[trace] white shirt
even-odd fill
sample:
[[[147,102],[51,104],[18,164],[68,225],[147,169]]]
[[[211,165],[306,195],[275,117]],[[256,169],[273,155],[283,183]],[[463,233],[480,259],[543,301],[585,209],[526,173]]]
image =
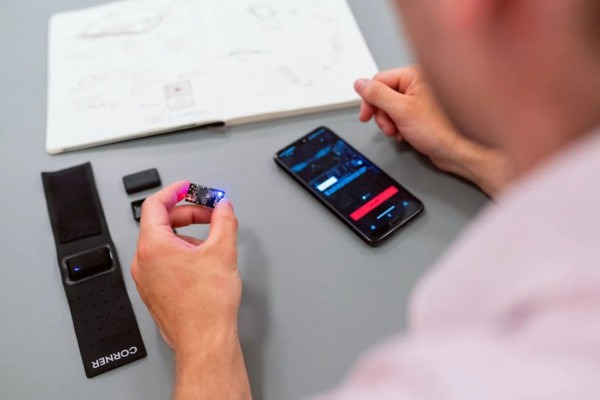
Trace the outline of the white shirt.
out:
[[[411,300],[409,330],[375,349],[362,360],[339,389],[321,399],[334,400],[373,399],[417,400],[600,400],[600,131],[596,132],[530,174],[481,215],[418,286]]]

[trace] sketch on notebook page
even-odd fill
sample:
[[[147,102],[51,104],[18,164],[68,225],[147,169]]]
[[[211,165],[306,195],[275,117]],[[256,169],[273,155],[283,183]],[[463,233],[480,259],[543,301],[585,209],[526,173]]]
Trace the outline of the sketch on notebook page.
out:
[[[74,112],[92,117],[108,113],[126,115],[149,127],[188,118],[195,115],[200,119],[215,107],[215,89],[210,79],[210,65],[207,60],[206,50],[197,31],[197,9],[195,0],[156,0],[122,2],[106,5],[103,13],[84,20],[75,27],[62,49],[65,61],[73,73],[67,78],[69,82],[68,99]]]
[[[239,64],[243,64],[243,74],[230,74],[236,81],[235,85],[252,97],[258,98],[277,94],[284,90],[289,89],[315,86],[319,84],[319,79],[339,63],[344,49],[339,30],[339,2],[321,1],[295,1],[257,0],[236,1],[237,6],[233,7],[226,1],[213,0],[210,12],[214,19],[221,22],[219,27],[212,27],[220,32],[213,37],[220,69],[227,71],[240,70]],[[235,26],[244,26],[243,36],[234,28]]]
[[[350,84],[359,76],[373,76],[377,68],[346,0],[125,0],[76,11],[54,14],[50,26],[47,150],[54,153],[221,121],[232,125],[357,105],[360,100]]]
[[[104,15],[93,21],[83,29],[79,35],[81,38],[96,39],[106,37],[124,36],[148,33],[157,28],[163,20],[164,13],[156,9],[153,4],[149,4],[147,8],[142,10],[138,8],[130,8],[126,10],[108,10]]]

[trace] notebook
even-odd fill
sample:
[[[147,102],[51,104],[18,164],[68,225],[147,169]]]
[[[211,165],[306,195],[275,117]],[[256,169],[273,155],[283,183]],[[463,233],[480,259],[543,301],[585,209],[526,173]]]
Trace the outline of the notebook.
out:
[[[352,87],[355,79],[375,75],[377,68],[346,0],[129,0],[53,15],[49,27],[49,76],[46,150],[52,154],[188,128],[216,124],[233,125],[357,105],[359,100]]]

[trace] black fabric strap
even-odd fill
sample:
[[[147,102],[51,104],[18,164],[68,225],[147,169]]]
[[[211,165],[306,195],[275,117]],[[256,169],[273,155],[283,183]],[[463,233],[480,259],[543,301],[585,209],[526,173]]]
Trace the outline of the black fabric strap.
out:
[[[73,322],[85,371],[87,377],[92,377],[142,358],[147,354],[126,289],[117,255],[108,228],[94,182],[91,164],[87,163],[82,165],[52,173],[42,173],[42,177],[48,209],[56,246],[59,267]]]

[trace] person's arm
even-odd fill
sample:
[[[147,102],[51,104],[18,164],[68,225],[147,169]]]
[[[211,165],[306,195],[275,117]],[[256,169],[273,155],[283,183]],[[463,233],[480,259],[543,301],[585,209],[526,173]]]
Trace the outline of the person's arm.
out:
[[[222,200],[214,210],[196,206],[175,206],[186,194],[190,182],[179,182],[168,187],[148,198],[143,204],[138,245],[131,268],[131,272],[141,297],[161,331],[165,339],[175,352],[176,364],[176,380],[173,398],[177,400],[222,399],[242,400],[251,399],[251,392],[237,331],[237,320],[242,290],[242,285],[237,266],[237,221],[231,203],[227,200]],[[210,223],[209,235],[206,241],[191,237],[173,234],[173,228]]]
[[[205,334],[194,343],[190,343],[190,347],[176,351],[176,379],[173,400],[220,399],[250,399],[251,395],[242,352],[236,331],[225,332],[217,331],[213,335]]]
[[[472,182],[492,198],[498,197],[510,182],[511,174],[511,166],[504,154],[497,150],[489,149],[467,140],[465,140],[455,147],[452,157],[447,164],[442,170],[462,177]]]
[[[418,151],[431,159],[434,164],[443,171],[455,174],[473,182],[491,197],[495,197],[503,190],[510,179],[511,173],[509,162],[501,152],[475,143],[457,132],[438,105],[416,67],[395,69],[379,73],[372,80],[362,79],[356,82],[355,89],[363,99],[360,115],[360,121],[367,122],[373,118],[384,134],[399,141],[405,141]]]

